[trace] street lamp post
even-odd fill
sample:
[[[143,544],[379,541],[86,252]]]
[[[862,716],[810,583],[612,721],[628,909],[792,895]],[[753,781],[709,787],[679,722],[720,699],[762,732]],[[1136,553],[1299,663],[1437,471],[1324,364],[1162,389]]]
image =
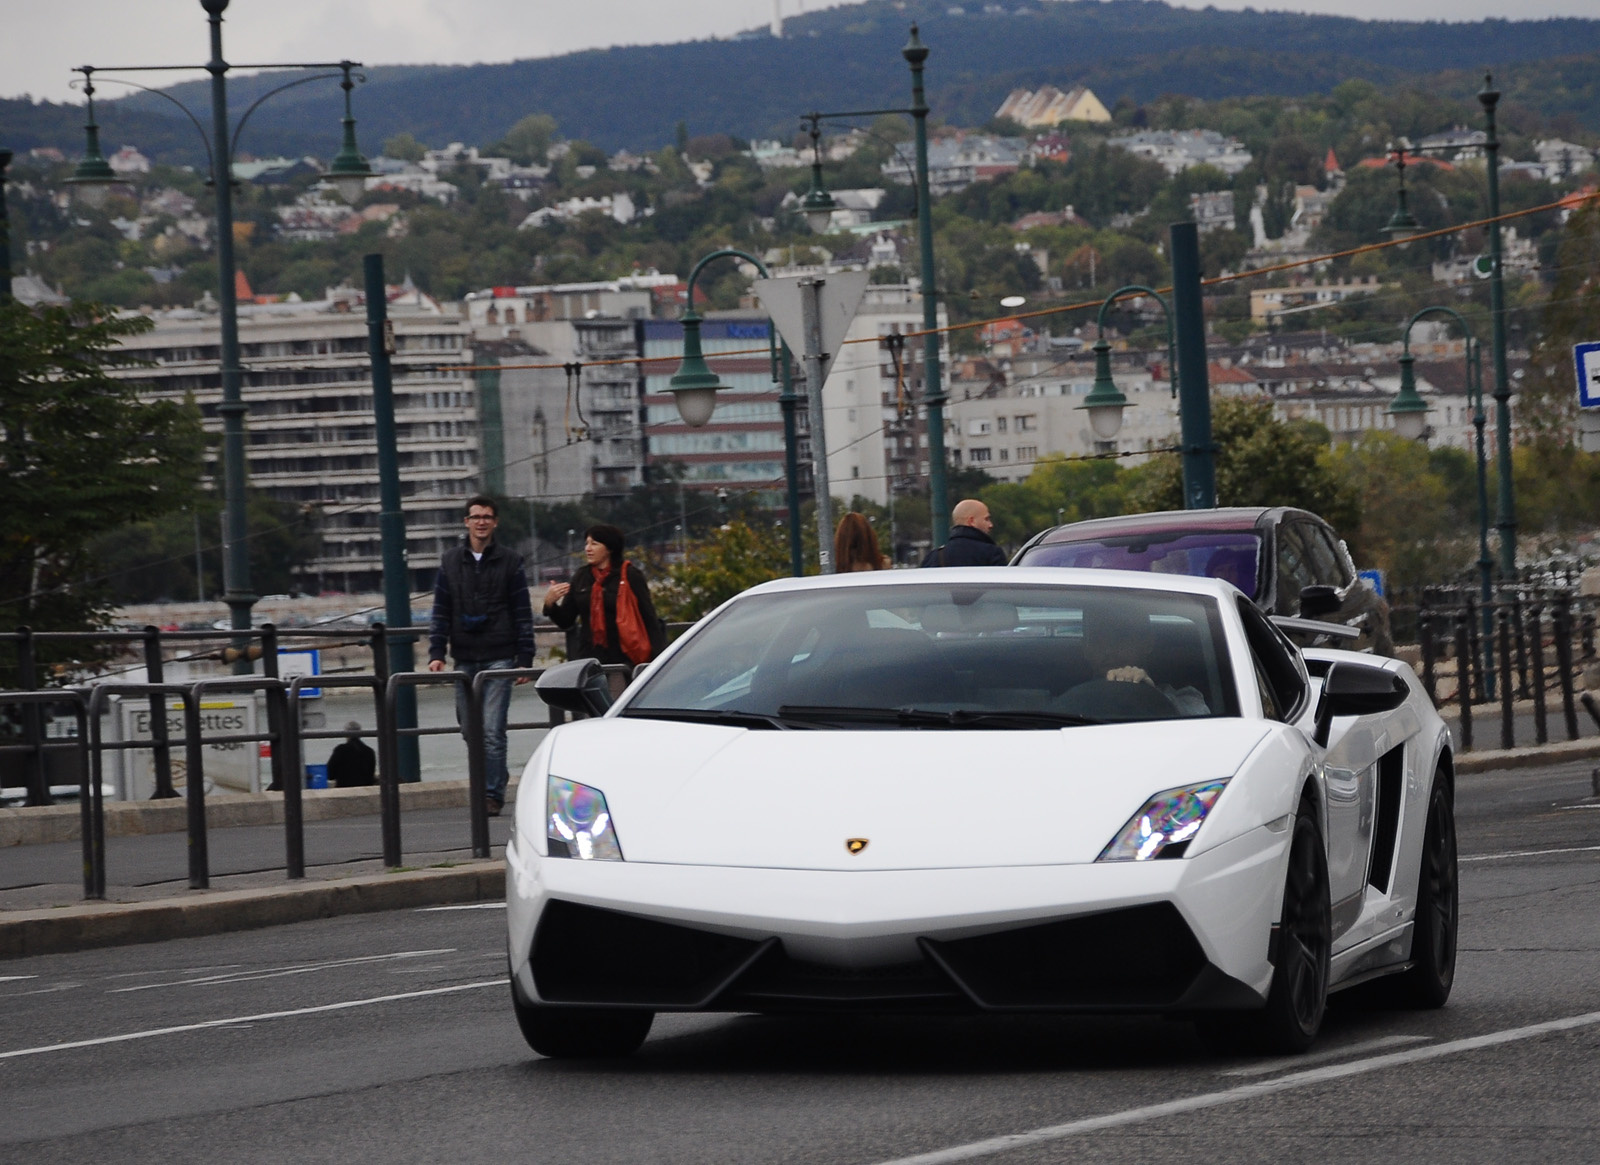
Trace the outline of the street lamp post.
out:
[[[736,257],[751,263],[765,277],[771,277],[766,265],[756,257],[734,248],[721,248],[702,257],[692,269],[687,284],[686,312],[681,321],[684,330],[682,363],[669,382],[680,415],[687,424],[695,428],[707,424],[715,408],[716,393],[722,388],[719,378],[704,360],[700,332],[701,318],[694,308],[695,283],[705,266],[719,258]],[[769,341],[774,379],[782,385],[779,400],[784,424],[786,503],[789,513],[789,537],[792,574],[797,578],[803,574],[798,471],[798,440],[796,416],[799,398],[793,388],[791,355],[787,345],[778,340],[776,327],[769,321]],[[827,479],[820,414],[811,418],[814,474],[821,500]],[[819,505],[819,522],[827,522],[826,507]],[[832,533],[820,531],[825,547]]]
[[[1171,224],[1170,235],[1173,276],[1173,301],[1170,305],[1152,289],[1142,285],[1127,285],[1111,293],[1102,304],[1097,318],[1098,338],[1095,344],[1096,376],[1093,389],[1081,407],[1088,410],[1092,429],[1101,441],[1112,441],[1119,430],[1127,400],[1111,380],[1110,345],[1104,335],[1105,315],[1113,303],[1126,294],[1149,295],[1161,305],[1168,321],[1169,374],[1179,405],[1184,509],[1208,509],[1216,506],[1214,451],[1211,435],[1211,410],[1207,372],[1196,224],[1190,223]]]
[[[1516,532],[1510,411],[1511,382],[1507,368],[1504,291],[1501,236],[1496,111],[1501,94],[1492,87],[1492,75],[1486,74],[1483,89],[1476,95],[1485,112],[1486,126],[1484,146],[1486,164],[1490,274],[1491,353],[1495,378],[1497,497],[1496,525],[1499,547],[1499,572],[1504,581],[1516,579]],[[1396,210],[1382,231],[1396,241],[1420,234],[1422,227],[1409,211],[1405,186],[1406,155],[1431,150],[1458,150],[1458,145],[1424,147],[1402,144],[1393,151],[1399,176]]]
[[[920,41],[918,26],[913,24],[902,55],[909,65],[912,81],[912,105],[904,108],[805,113],[815,148],[822,120],[895,114],[912,117],[915,143],[915,175],[920,261],[920,289],[923,305],[924,353],[924,402],[927,412],[930,514],[934,529],[949,517],[944,437],[944,406],[947,399],[943,390],[937,308],[938,294],[934,261],[927,137],[927,120],[930,110],[925,97],[923,71],[930,50]],[[821,184],[820,153],[814,150],[812,187],[801,206],[814,226],[833,207],[833,200]]]
[[[1488,544],[1489,515],[1485,436],[1486,418],[1483,395],[1481,346],[1464,317],[1456,309],[1434,304],[1417,311],[1405,325],[1402,336],[1403,351],[1400,360],[1400,384],[1397,396],[1386,411],[1395,418],[1396,431],[1404,438],[1426,440],[1427,405],[1416,389],[1414,362],[1409,346],[1412,327],[1428,315],[1441,315],[1454,320],[1465,337],[1466,387],[1475,435],[1476,482],[1479,526],[1479,552],[1478,563],[1484,652],[1485,656],[1484,675],[1492,698],[1495,675],[1491,609],[1494,562]]]
[[[351,76],[359,62],[279,63],[243,66],[249,68],[338,69],[341,73],[299,78],[268,93],[251,106],[230,133],[226,81],[231,66],[222,54],[222,18],[230,0],[200,0],[210,25],[210,59],[204,66],[161,66],[81,67],[88,106],[85,155],[70,181],[93,206],[103,200],[106,189],[119,180],[101,154],[93,109],[93,76],[97,72],[207,71],[211,76],[212,127],[209,136],[195,115],[169,94],[127,81],[117,82],[153,93],[179,106],[199,131],[209,156],[215,208],[220,336],[219,366],[222,400],[217,409],[223,421],[224,549],[225,596],[234,631],[249,630],[255,596],[251,588],[246,506],[245,418],[249,408],[242,400],[242,376],[238,330],[232,199],[232,160],[238,136],[249,116],[268,96],[299,84],[338,74],[345,92],[344,144],[329,175],[343,193],[360,195],[356,183],[372,173],[355,146],[354,120],[350,111]],[[234,669],[243,672],[252,670],[247,655],[241,652]]]

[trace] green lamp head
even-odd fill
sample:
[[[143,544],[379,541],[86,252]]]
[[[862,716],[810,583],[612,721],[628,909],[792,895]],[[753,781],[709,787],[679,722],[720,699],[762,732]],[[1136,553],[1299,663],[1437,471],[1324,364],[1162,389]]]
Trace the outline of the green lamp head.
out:
[[[683,317],[684,341],[684,355],[679,369],[671,378],[669,386],[681,417],[690,427],[700,427],[707,423],[715,408],[716,393],[722,386],[717,375],[708,366],[703,356],[700,332],[701,318],[691,310]]]
[[[1093,346],[1096,368],[1096,377],[1091,391],[1080,408],[1088,411],[1091,428],[1098,440],[1112,441],[1121,429],[1124,409],[1130,406],[1127,398],[1117,388],[1111,376],[1110,344],[1102,335]]]
[[[1395,431],[1406,440],[1416,440],[1424,435],[1429,407],[1417,391],[1414,372],[1414,357],[1407,351],[1399,358],[1400,376],[1400,387],[1397,395],[1385,411],[1393,418]]]

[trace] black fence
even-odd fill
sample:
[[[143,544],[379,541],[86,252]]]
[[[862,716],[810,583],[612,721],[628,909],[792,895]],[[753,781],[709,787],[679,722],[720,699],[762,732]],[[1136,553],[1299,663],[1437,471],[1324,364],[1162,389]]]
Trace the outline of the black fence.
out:
[[[297,629],[282,634],[270,624],[247,631],[87,633],[35,633],[25,629],[0,636],[15,645],[25,690],[0,691],[0,712],[12,715],[10,737],[0,737],[0,783],[25,786],[29,805],[50,805],[52,786],[75,785],[81,813],[84,897],[98,900],[106,895],[104,786],[107,755],[141,749],[151,753],[155,784],[152,799],[177,798],[171,759],[178,749],[184,757],[189,886],[199,890],[211,885],[205,783],[205,747],[225,744],[268,745],[272,789],[283,791],[284,867],[289,879],[305,877],[303,796],[305,741],[359,736],[376,740],[379,759],[377,778],[384,864],[393,867],[402,864],[399,740],[404,737],[459,734],[465,741],[468,783],[467,827],[472,855],[490,857],[482,706],[490,681],[539,678],[542,668],[492,670],[469,676],[458,671],[388,673],[388,644],[426,634],[424,628],[387,628],[379,622],[368,629],[336,631]],[[40,642],[79,640],[139,646],[148,681],[51,688],[38,687],[33,651]],[[301,690],[310,687],[367,689],[372,695],[375,729],[356,732],[303,727],[298,709]],[[284,639],[364,645],[372,654],[371,672],[279,677],[278,648]],[[182,684],[164,682],[165,649],[172,646],[223,641],[226,646],[187,657],[234,661],[260,658],[264,673],[209,677]],[[402,690],[447,685],[460,689],[466,711],[460,726],[399,727],[399,703]],[[206,696],[220,693],[259,693],[267,711],[264,731],[231,733],[204,732],[200,712]],[[101,724],[113,696],[149,700],[151,740],[105,740]],[[544,720],[508,723],[507,731],[550,728],[566,720],[564,712],[546,707]],[[167,711],[173,700],[182,703],[182,734],[173,739],[168,730]],[[71,721],[72,735],[51,737],[45,733],[46,716]],[[614,689],[627,681],[633,668],[607,666]]]
[[[1596,601],[1568,587],[1521,583],[1498,588],[1486,603],[1477,587],[1428,587],[1413,596],[1397,596],[1390,613],[1397,641],[1417,644],[1421,680],[1437,706],[1451,705],[1459,709],[1460,745],[1464,751],[1473,748],[1475,705],[1492,708],[1476,714],[1499,719],[1499,748],[1513,748],[1519,743],[1519,704],[1531,705],[1532,743],[1543,744],[1551,740],[1551,716],[1559,716],[1559,732],[1569,741],[1579,737],[1578,703],[1600,727],[1600,707],[1588,692],[1578,692],[1580,678],[1596,661]]]

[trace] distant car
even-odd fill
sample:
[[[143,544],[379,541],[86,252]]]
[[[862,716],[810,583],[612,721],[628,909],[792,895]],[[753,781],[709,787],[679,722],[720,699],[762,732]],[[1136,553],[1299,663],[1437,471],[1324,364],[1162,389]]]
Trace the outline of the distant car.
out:
[[[1315,1040],[1329,991],[1387,975],[1373,990],[1404,1006],[1440,1007],[1452,990],[1458,914],[1450,736],[1409,666],[1341,650],[1297,650],[1249,600],[1219,580],[1103,571],[957,568],[775,580],[735,597],[680,638],[614,702],[597,660],[576,660],[545,671],[537,691],[550,706],[590,716],[552,729],[525,766],[506,855],[509,966],[515,1015],[530,1046],[546,1056],[623,1055],[638,1048],[657,1012],[986,1014],[1114,1012],[1190,1017],[1220,1043],[1301,1052]]]
[[[1345,624],[1363,632],[1352,648],[1391,657],[1395,654],[1387,602],[1357,574],[1344,543],[1326,521],[1309,511],[1288,507],[1238,507],[1203,510],[1165,511],[1088,520],[1051,528],[1031,538],[1014,557],[1010,565],[1113,569],[1220,578],[1232,583],[1267,614]],[[1306,643],[1315,638],[1287,629],[1292,638]]]

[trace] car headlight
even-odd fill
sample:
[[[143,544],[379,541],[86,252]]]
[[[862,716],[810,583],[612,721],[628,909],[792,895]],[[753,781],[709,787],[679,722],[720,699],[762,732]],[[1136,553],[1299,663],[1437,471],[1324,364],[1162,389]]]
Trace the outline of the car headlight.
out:
[[[1159,858],[1180,858],[1226,785],[1227,780],[1217,780],[1165,791],[1153,797],[1136,813],[1098,857],[1097,861],[1143,861]]]
[[[593,860],[622,861],[623,857],[604,794],[600,790],[578,783],[551,776],[548,780],[547,805],[547,842],[549,856]]]

